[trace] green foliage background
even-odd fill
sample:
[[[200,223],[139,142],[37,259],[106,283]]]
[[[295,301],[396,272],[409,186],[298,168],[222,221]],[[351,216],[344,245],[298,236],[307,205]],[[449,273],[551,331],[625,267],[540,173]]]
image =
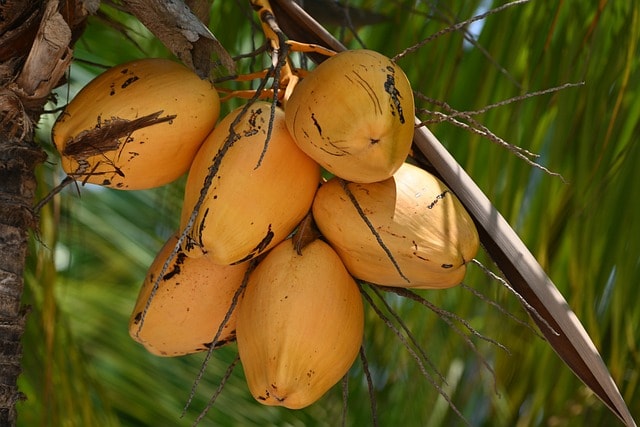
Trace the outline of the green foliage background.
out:
[[[539,163],[563,175],[564,181],[530,166],[488,140],[445,122],[429,126],[510,222],[552,278],[593,339],[635,417],[640,417],[639,367],[640,315],[638,285],[640,281],[640,150],[640,86],[640,8],[637,1],[534,0],[493,15],[468,30],[480,31],[476,47],[465,42],[461,32],[449,32],[399,60],[417,91],[459,110],[474,111],[508,98],[569,83],[584,84],[495,108],[473,117],[506,141],[540,154]],[[24,302],[33,305],[24,342],[24,372],[19,383],[28,400],[19,404],[21,426],[190,426],[213,394],[235,351],[234,346],[216,351],[190,407],[183,418],[179,417],[203,358],[202,354],[165,360],[151,355],[127,336],[127,322],[142,280],[158,248],[177,226],[181,200],[182,182],[151,191],[121,192],[90,187],[68,188],[42,211],[41,232],[33,237]],[[528,318],[515,297],[472,264],[463,287],[445,291],[420,293],[433,303],[456,314],[483,335],[505,345],[509,353],[473,335],[466,340],[427,308],[390,296],[385,297],[415,334],[434,366],[448,381],[443,387],[457,408],[473,426],[559,426],[614,425],[617,421],[531,329],[469,290],[475,289],[526,323]],[[464,424],[383,322],[368,309],[365,345],[374,382],[378,425],[447,426]],[[349,4],[386,14],[388,21],[360,28],[359,35],[367,46],[391,56],[452,24],[503,3],[471,0],[418,2],[349,1]],[[342,418],[342,398],[339,386],[310,408],[298,411],[260,406],[248,393],[240,368],[236,370],[201,425],[246,426],[338,425]],[[137,22],[103,4],[101,12],[124,23],[128,29],[124,35],[100,17],[93,17],[75,51],[76,58],[107,65],[145,56],[168,56],[168,51]],[[211,29],[232,54],[246,53],[262,42],[247,2],[215,2],[211,15]],[[347,425],[371,425],[371,407],[360,361],[350,371]],[[45,115],[40,125],[39,140],[51,151],[50,162],[38,170],[42,197],[63,177],[48,136],[55,115]],[[102,69],[79,61],[72,67],[69,84],[59,90],[59,105]],[[329,25],[351,47],[360,47],[350,33]],[[418,108],[434,111],[442,108],[418,99]],[[240,69],[257,68],[261,65],[244,60]],[[477,259],[492,267],[485,253]],[[429,368],[432,380],[438,382],[437,374]],[[457,320],[454,325],[469,334]]]

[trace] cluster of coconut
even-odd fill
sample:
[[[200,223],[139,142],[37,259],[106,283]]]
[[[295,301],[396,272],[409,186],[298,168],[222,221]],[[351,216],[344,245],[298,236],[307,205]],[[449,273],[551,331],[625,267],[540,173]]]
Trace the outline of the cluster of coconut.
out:
[[[215,88],[180,65],[165,60],[144,60],[110,69],[81,91],[58,121],[52,133],[67,174],[75,179],[125,189],[149,188],[172,181],[188,170],[180,228],[165,244],[148,271],[130,320],[130,335],[155,355],[176,356],[207,350],[236,341],[250,392],[261,403],[299,409],[316,401],[346,374],[360,350],[364,327],[363,305],[357,281],[389,286],[434,289],[454,286],[463,280],[467,263],[475,256],[479,243],[474,223],[454,194],[436,177],[405,162],[410,150],[414,128],[414,103],[410,83],[401,69],[387,57],[369,50],[353,50],[331,56],[302,79],[281,107],[265,101],[250,102],[227,115],[218,124],[219,100]],[[300,223],[310,212],[320,233],[310,239],[294,239]]]

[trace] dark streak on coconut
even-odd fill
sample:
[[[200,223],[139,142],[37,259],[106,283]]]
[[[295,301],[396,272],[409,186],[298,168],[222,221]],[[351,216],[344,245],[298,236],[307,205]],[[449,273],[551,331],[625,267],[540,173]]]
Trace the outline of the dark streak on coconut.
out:
[[[177,275],[181,273],[181,267],[186,257],[186,254],[182,252],[178,252],[175,263],[173,265],[173,269],[165,274],[162,278],[162,280],[166,281]]]
[[[268,225],[268,230],[266,234],[263,238],[253,250],[251,250],[249,254],[240,260],[232,263],[232,265],[235,265],[251,259],[255,256],[261,253],[268,247],[272,240],[275,234],[271,228],[271,224]]]
[[[121,86],[122,89],[124,89],[136,81],[139,80],[139,77],[134,75],[126,80],[125,81]]]
[[[203,343],[204,349],[209,349],[214,348],[218,348],[222,347],[227,344],[236,340],[236,335],[235,330],[231,331],[227,337],[223,339],[215,341],[215,343],[212,341],[213,342]]]
[[[348,155],[351,153],[346,149],[344,148],[339,146],[338,143],[346,143],[346,141],[344,140],[332,141],[328,140],[326,144],[322,146],[318,147],[323,151],[324,151],[328,154],[335,156],[341,157],[342,156]],[[330,151],[326,148],[327,145],[335,149],[334,153]]]
[[[446,190],[436,196],[434,200],[426,207],[429,209],[433,209],[438,202],[444,198],[449,191],[450,190]]]
[[[202,219],[199,224],[197,234],[198,232],[198,242],[200,247],[203,247],[202,240],[202,235],[205,228],[206,219],[208,215],[209,211],[209,208],[205,209],[205,210],[202,215]]]
[[[259,117],[262,113],[262,108],[258,108],[254,110],[251,110],[250,115],[247,121],[252,128],[256,128],[258,129],[261,127],[257,125],[257,117]]]
[[[260,131],[256,128],[251,128],[253,129],[243,131],[242,136],[246,138],[250,137],[257,134]]]
[[[345,76],[349,81],[362,87],[369,97],[373,105],[376,114],[383,115],[381,104],[376,92],[370,84],[369,81],[361,76],[355,71],[351,72],[355,75],[355,80],[350,78],[348,75]],[[387,85],[385,82],[385,90],[387,90]]]
[[[322,129],[319,123],[316,118],[314,113],[311,113],[311,118],[313,121],[314,125],[318,131],[318,133],[321,137],[322,135]]]
[[[420,259],[424,261],[429,261],[429,259],[420,255],[419,256],[417,252],[413,252],[413,255]]]
[[[390,72],[387,75],[387,79],[384,85],[386,91],[391,97],[394,109],[398,112],[400,123],[405,124],[405,119],[402,107],[400,100],[402,97],[395,85],[395,71],[392,66],[388,66],[386,70]]]
[[[134,322],[132,322],[136,325],[141,321],[142,317],[142,313],[141,311],[137,313],[136,314],[134,318]]]

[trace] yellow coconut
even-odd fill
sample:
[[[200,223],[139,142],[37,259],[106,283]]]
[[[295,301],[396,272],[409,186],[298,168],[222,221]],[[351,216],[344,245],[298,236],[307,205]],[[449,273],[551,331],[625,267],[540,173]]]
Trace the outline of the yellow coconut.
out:
[[[457,285],[463,280],[467,264],[476,254],[479,247],[479,237],[474,223],[456,196],[436,177],[418,167],[405,163],[392,178],[378,183],[366,184],[347,183],[338,179],[332,179],[319,189],[313,205],[313,214],[319,229],[338,253],[351,274],[364,281],[389,286],[399,286],[411,288],[445,288]],[[357,202],[358,209],[351,198]]]
[[[357,356],[362,341],[364,317],[362,300],[356,283],[346,270],[338,256],[329,245],[319,240],[313,241],[298,254],[289,239],[274,248],[261,262],[252,273],[243,298],[238,306],[237,331],[238,349],[249,389],[256,400],[266,405],[296,409],[306,407],[317,400],[344,376]]]
[[[320,166],[298,148],[286,129],[284,122],[284,112],[279,108],[275,108],[270,137],[267,141],[272,105],[266,102],[256,102],[246,110],[242,106],[226,116],[209,136],[195,157],[187,181],[181,221],[182,230],[188,225],[211,167],[215,165],[217,169],[191,228],[185,248],[189,256],[198,256],[204,253],[218,264],[231,264],[249,259],[264,252],[287,237],[310,209],[315,192],[319,184]]]
[[[414,130],[414,100],[410,83],[401,68],[387,57],[372,50],[349,50],[328,58],[300,82],[296,86],[286,105],[286,118],[287,126],[300,148],[331,173],[350,181],[364,183],[380,181],[391,177],[406,159],[411,147]]]
[[[219,97],[213,85],[177,62],[165,59],[147,58],[126,63],[109,69],[87,84],[69,103],[54,125],[52,132],[52,139],[61,156],[62,167],[68,175],[79,181],[130,190],[156,187],[173,181],[187,171],[195,154],[202,142],[215,125],[220,111]]]
[[[142,286],[129,323],[129,332],[133,339],[142,344],[149,352],[161,356],[178,356],[208,350],[212,345],[220,326],[223,326],[214,347],[219,347],[235,340],[236,318],[237,309],[230,311],[234,295],[242,283],[248,264],[233,266],[222,266],[215,264],[206,258],[189,258],[181,251],[169,262],[168,267],[159,281],[156,293],[151,299],[152,290],[157,279],[178,241],[178,234],[170,237],[157,255],[147,274]],[[148,304],[146,314],[143,313]]]

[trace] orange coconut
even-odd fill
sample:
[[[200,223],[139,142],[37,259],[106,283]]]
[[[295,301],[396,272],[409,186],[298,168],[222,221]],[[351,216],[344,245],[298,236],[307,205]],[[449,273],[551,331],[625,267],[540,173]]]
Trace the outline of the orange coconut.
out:
[[[279,406],[295,409],[306,407],[317,400],[344,376],[357,356],[362,341],[364,317],[362,301],[358,287],[332,248],[321,240],[316,240],[304,247],[299,255],[290,240],[286,240],[271,250],[251,274],[246,290],[238,308],[237,329],[237,344],[249,389],[256,400],[266,405]]]
[[[79,181],[130,190],[157,187],[175,180],[187,171],[200,145],[215,125],[220,111],[220,101],[215,88],[209,81],[203,80],[182,64],[167,59],[147,58],[122,64],[109,69],[88,83],[69,103],[54,125],[52,132],[52,139],[61,156],[62,167],[68,175]]]
[[[401,68],[387,57],[372,50],[352,50],[339,53],[327,59],[297,84],[286,104],[286,125],[300,148],[331,173],[350,181],[365,183],[380,181],[391,177],[406,159],[411,146],[414,130],[414,99],[410,83]]]
[[[180,250],[171,261],[169,258],[178,241],[178,235],[173,235],[167,241],[157,255],[149,269],[144,281],[130,319],[129,332],[133,339],[144,345],[149,352],[162,356],[176,356],[208,350],[212,345],[218,347],[235,340],[236,320],[237,310],[230,310],[234,295],[242,284],[248,264],[233,266],[220,266],[205,258],[189,258]],[[168,267],[158,281],[164,265],[169,260]],[[158,286],[155,294],[151,297],[152,290],[157,281]],[[221,332],[216,342],[212,342],[222,325]],[[143,313],[148,304],[146,314]]]
[[[415,166],[405,163],[393,177],[381,182],[368,184],[347,183],[333,178],[319,189],[313,205],[313,214],[319,229],[338,253],[351,274],[362,280],[382,285],[416,288],[446,288],[459,284],[464,277],[467,263],[476,255],[479,247],[479,237],[474,223],[456,196],[435,176]]]
[[[286,238],[309,211],[320,179],[320,166],[298,148],[285,127],[283,110],[275,108],[273,121],[270,126],[272,105],[266,102],[256,102],[247,108],[241,107],[226,116],[209,136],[194,159],[187,181],[181,220],[181,226],[183,230],[193,221],[185,247],[189,256],[199,256],[203,253],[219,264],[229,264],[244,261],[264,252]],[[196,216],[191,218],[213,164],[217,169]]]

